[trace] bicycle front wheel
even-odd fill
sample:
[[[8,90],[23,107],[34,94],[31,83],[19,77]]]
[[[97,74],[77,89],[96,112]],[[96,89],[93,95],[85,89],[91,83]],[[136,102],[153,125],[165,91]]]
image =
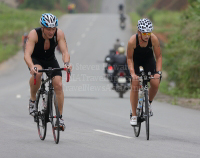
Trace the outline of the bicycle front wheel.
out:
[[[146,129],[146,137],[148,141],[149,139],[149,135],[150,131],[149,126],[149,105],[148,96],[148,92],[149,91],[145,90],[145,115]]]
[[[49,105],[50,115],[50,119],[52,126],[52,130],[55,143],[58,144],[59,142],[60,133],[59,120],[60,115],[58,109],[58,104],[56,98],[56,96],[53,90],[50,95],[50,92],[49,95]]]
[[[47,92],[40,93],[42,92],[38,91],[36,98],[36,107],[38,110],[37,114],[36,112],[35,120],[37,123],[38,133],[41,140],[44,140],[46,136],[47,124],[45,119],[46,107],[45,105],[44,107],[44,104],[46,97],[45,95],[47,95]]]

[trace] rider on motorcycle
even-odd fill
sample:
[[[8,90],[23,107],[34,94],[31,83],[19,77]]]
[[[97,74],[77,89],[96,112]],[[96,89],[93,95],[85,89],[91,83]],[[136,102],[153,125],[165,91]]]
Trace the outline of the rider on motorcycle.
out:
[[[127,18],[123,15],[125,14],[120,14],[120,22],[123,23],[126,19]]]
[[[119,6],[118,6],[120,14],[123,13],[124,7],[124,5],[123,4],[119,4]]]
[[[124,55],[125,51],[125,48],[123,47],[119,47],[118,50],[118,54],[119,52],[118,56],[117,53],[113,58],[113,62],[112,64],[114,68],[114,72],[112,78],[113,88],[111,89],[115,90],[116,89],[117,79],[117,74],[119,71],[120,70],[124,71],[128,76],[129,72],[127,65],[127,59],[125,53]]]
[[[121,45],[120,40],[121,39],[116,39],[116,41],[114,45],[114,49],[116,52]]]

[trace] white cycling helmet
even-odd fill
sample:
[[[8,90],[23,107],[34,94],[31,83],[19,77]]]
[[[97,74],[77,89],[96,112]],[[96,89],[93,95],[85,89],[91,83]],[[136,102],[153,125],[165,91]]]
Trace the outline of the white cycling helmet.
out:
[[[45,27],[50,28],[57,27],[58,25],[58,21],[57,17],[50,13],[46,13],[42,14],[42,15],[40,19],[40,24]]]
[[[138,25],[137,26],[139,31],[142,32],[152,32],[153,30],[153,26],[152,22],[148,19],[146,18],[142,18],[144,19],[140,19],[138,22]]]

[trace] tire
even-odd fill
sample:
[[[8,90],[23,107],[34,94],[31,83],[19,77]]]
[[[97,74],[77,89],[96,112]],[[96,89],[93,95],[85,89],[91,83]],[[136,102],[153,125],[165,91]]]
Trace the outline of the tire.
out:
[[[137,119],[137,126],[133,126],[135,136],[138,137],[140,133],[141,127],[141,121],[139,119],[141,115],[139,114],[141,114],[140,110],[142,110],[137,108],[136,111],[138,119],[137,117],[138,121]]]
[[[149,126],[149,109],[148,96],[148,92],[149,91],[145,90],[145,115],[146,129],[146,137],[148,141],[149,139],[149,135],[150,131]]]
[[[38,91],[36,99],[36,107],[38,110],[37,114],[36,112],[35,120],[37,123],[37,127],[39,136],[41,140],[44,140],[46,136],[47,127],[47,123],[45,119],[46,108],[43,104],[43,101],[45,100],[42,100],[48,98],[44,95],[47,95],[47,92],[46,91],[42,93],[39,91]]]
[[[56,144],[60,143],[59,142],[60,133],[59,120],[60,114],[59,116],[58,105],[56,99],[56,97],[54,91],[50,92],[49,92],[48,96],[49,100],[49,105],[48,103],[49,109],[49,113],[50,121],[52,125],[52,127],[53,137]]]
[[[122,98],[123,98],[123,92],[121,90],[119,93],[119,97]]]

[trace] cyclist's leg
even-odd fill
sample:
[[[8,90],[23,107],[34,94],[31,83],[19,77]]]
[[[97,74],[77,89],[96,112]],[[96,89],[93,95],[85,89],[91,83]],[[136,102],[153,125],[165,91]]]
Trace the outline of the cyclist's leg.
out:
[[[31,76],[30,81],[29,79],[30,91],[30,96],[31,94],[30,99],[33,101],[37,100],[36,99],[36,94],[40,86],[41,77],[42,73],[40,73],[36,75],[36,81],[37,81],[35,86],[34,84],[34,76]],[[42,68],[41,64],[42,65],[40,61],[35,59],[32,59],[32,60],[34,64],[36,68],[37,66],[38,71],[40,69],[42,69]]]
[[[150,79],[150,83],[149,96],[149,101],[153,101],[154,98],[157,92],[159,87],[160,81],[159,79],[152,79],[151,81]],[[152,58],[148,60],[145,65],[144,71],[147,73],[150,71],[151,73],[155,73],[156,71],[156,62],[154,58]]]
[[[139,81],[137,80],[132,80],[131,82],[131,86],[130,99],[132,110],[132,116],[136,116],[136,111],[138,100],[138,95],[139,85]],[[134,60],[134,69],[136,74],[139,74],[139,67],[138,62],[137,64]]]

